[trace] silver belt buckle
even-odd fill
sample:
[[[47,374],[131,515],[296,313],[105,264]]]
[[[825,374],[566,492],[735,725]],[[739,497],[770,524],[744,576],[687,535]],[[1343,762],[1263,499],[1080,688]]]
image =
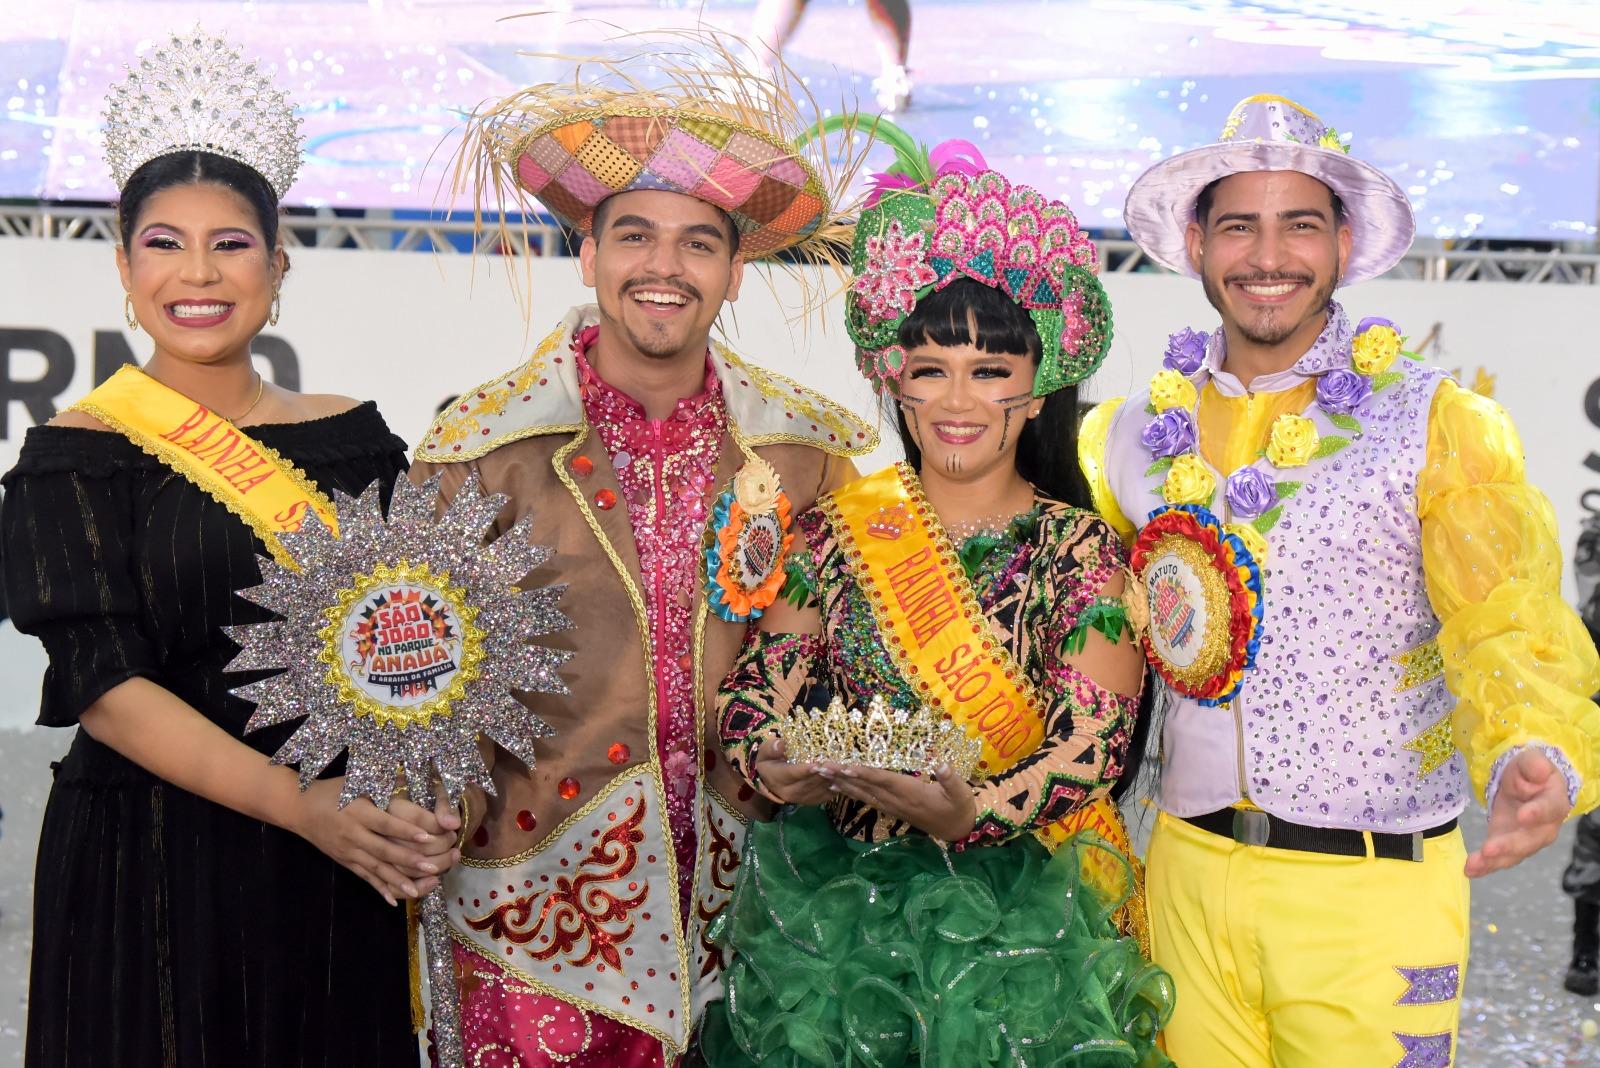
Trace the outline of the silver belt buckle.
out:
[[[1425,841],[1423,832],[1413,832],[1409,835],[1411,842],[1411,861],[1421,863],[1424,859],[1424,843]]]
[[[1257,810],[1235,809],[1233,815],[1232,837],[1237,843],[1254,846],[1266,846],[1270,835],[1270,821],[1267,813]]]

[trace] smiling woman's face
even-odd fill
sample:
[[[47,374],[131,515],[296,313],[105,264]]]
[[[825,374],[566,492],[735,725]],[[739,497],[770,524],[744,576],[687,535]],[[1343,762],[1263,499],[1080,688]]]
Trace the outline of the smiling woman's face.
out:
[[[118,267],[140,325],[151,334],[158,353],[196,363],[216,363],[248,355],[250,343],[268,319],[275,290],[281,280],[284,262],[282,250],[268,247],[255,211],[244,197],[222,185],[204,182],[171,186],[149,196],[133,224],[129,247],[117,249]]]
[[[1032,395],[1036,367],[1027,355],[986,352],[969,343],[953,346],[924,343],[908,349],[900,386],[900,403],[911,436],[922,453],[922,467],[958,481],[977,480],[999,469],[1014,470],[1019,436],[1029,417],[1043,407],[1043,400]]]

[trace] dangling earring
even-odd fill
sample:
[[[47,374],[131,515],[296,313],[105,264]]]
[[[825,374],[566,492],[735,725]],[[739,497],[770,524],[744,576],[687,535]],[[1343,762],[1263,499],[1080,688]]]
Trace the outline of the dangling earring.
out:
[[[133,331],[138,331],[139,325],[132,303],[131,292],[125,295],[125,320],[129,329]]]
[[[278,289],[274,290],[268,324],[274,326],[279,322],[280,307],[280,299]]]

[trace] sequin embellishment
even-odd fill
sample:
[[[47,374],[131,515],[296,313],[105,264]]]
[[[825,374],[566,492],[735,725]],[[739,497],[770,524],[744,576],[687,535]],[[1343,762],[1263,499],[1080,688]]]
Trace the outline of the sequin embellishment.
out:
[[[1450,1002],[1458,996],[1460,981],[1460,967],[1457,963],[1439,966],[1408,967],[1399,966],[1395,969],[1407,983],[1407,989],[1395,1003],[1399,1006],[1430,1005]]]

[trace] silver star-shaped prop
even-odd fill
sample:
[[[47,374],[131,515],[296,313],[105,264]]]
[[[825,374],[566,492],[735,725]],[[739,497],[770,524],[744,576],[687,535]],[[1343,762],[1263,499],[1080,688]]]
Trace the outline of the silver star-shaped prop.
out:
[[[453,802],[468,784],[494,791],[476,742],[485,735],[532,767],[535,740],[552,734],[551,728],[513,696],[513,691],[567,693],[556,670],[571,654],[534,643],[534,639],[572,626],[555,606],[566,586],[520,589],[516,584],[551,557],[553,550],[530,544],[528,517],[486,546],[485,533],[508,498],[480,493],[475,471],[436,520],[437,476],[418,488],[405,478],[397,479],[386,523],[376,481],[355,499],[335,492],[339,535],[314,522],[281,538],[300,570],[265,561],[262,583],[240,595],[283,618],[279,621],[228,628],[228,635],[242,647],[227,671],[283,670],[234,692],[257,705],[246,730],[305,720],[272,760],[298,766],[303,786],[314,780],[341,752],[349,751],[342,804],[362,795],[385,808],[403,770],[409,783],[428,782],[435,772]],[[367,587],[381,591],[385,583],[370,580],[386,573],[401,584],[456,589],[466,633],[459,644],[478,643],[472,666],[458,665],[458,692],[430,710],[427,703],[390,705],[351,685],[335,651],[342,618],[359,609],[347,593]]]
[[[263,583],[239,594],[281,618],[226,630],[241,649],[226,670],[279,672],[233,691],[257,706],[245,730],[304,720],[272,760],[297,765],[303,789],[343,752],[348,756],[340,806],[364,796],[386,809],[402,780],[413,803],[432,808],[436,779],[454,804],[469,784],[495,792],[477,741],[486,736],[533,768],[534,742],[554,731],[515,697],[517,693],[567,693],[556,669],[572,654],[537,643],[538,638],[573,626],[556,606],[566,586],[518,587],[554,550],[531,545],[528,516],[490,543],[485,538],[508,497],[482,493],[474,471],[437,517],[438,476],[417,487],[403,476],[396,480],[386,522],[377,481],[355,498],[335,492],[338,535],[313,519],[298,532],[280,536],[296,567],[262,561]],[[436,1051],[444,1068],[460,1068],[462,1061],[452,943],[443,892],[436,889],[421,902],[421,922],[427,941]]]

